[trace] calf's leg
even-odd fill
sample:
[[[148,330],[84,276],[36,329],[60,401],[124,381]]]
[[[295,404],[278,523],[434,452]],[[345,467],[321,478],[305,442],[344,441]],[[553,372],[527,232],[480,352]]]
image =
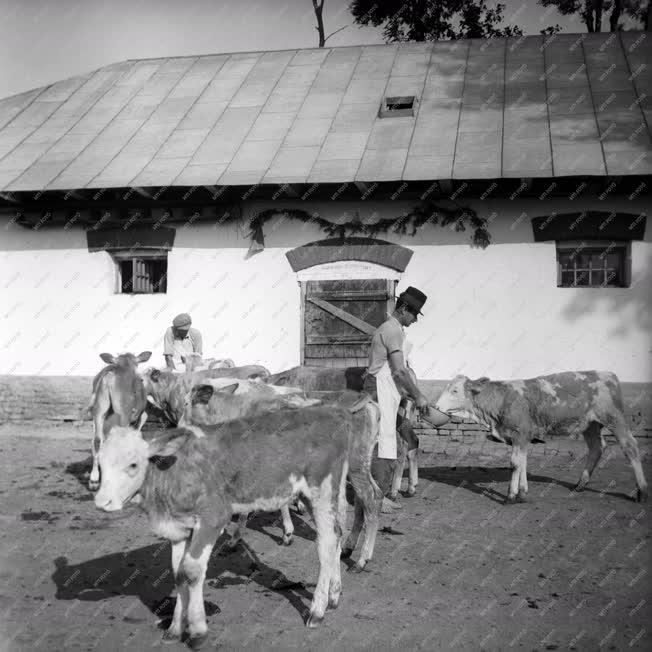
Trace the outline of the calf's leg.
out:
[[[518,502],[526,502],[528,490],[527,473],[527,449],[521,449],[521,461],[518,488],[519,486],[517,497]]]
[[[342,559],[350,558],[358,542],[360,534],[362,530],[364,522],[363,511],[363,504],[356,492],[354,499],[354,518],[351,530],[343,547],[341,554]]]
[[[381,489],[375,482],[370,473],[365,474],[351,473],[351,481],[356,496],[354,506],[354,521],[352,529],[344,547],[344,557],[350,556],[358,541],[361,529],[364,528],[364,537],[358,560],[349,570],[355,572],[359,572],[363,570],[368,561],[372,560],[378,528],[380,511],[383,497]]]
[[[294,528],[289,509],[289,504],[282,506],[280,511],[281,513],[284,534],[283,535],[282,543],[287,546],[291,545],[293,540]]]
[[[186,547],[188,541],[185,539],[178,542],[172,542],[172,562],[173,576],[175,580],[176,590],[177,593],[173,617],[170,625],[163,635],[163,640],[175,640],[181,637],[183,630],[183,621],[184,613],[188,603],[188,595],[187,584],[184,577],[179,573],[181,561],[186,551]]]
[[[407,447],[406,443],[402,437],[397,437],[397,445],[398,453],[397,460],[392,472],[391,487],[389,495],[389,498],[394,501],[398,498],[398,494],[401,488],[402,479],[404,471],[407,454]]]
[[[203,596],[203,585],[210,556],[216,540],[223,527],[217,528],[204,525],[200,522],[193,531],[192,538],[181,563],[181,573],[188,584],[188,603],[187,607],[188,621],[188,629],[190,637],[189,643],[192,649],[198,649],[206,641],[208,634]]]
[[[407,492],[408,497],[416,495],[416,489],[418,482],[418,452],[419,440],[410,422],[406,420],[402,422],[399,431],[401,437],[405,442],[407,446],[407,457],[409,472],[409,476]]]
[[[605,447],[605,444],[601,434],[601,424],[592,420],[583,433],[584,438],[588,448],[588,453],[585,467],[582,472],[580,479],[575,487],[575,491],[581,491],[586,487],[595,468],[601,457]]]
[[[407,492],[407,496],[415,496],[418,483],[418,447],[407,451],[407,456],[409,472],[409,480]]]
[[[332,506],[335,511],[335,523],[336,545],[334,555],[331,562],[332,566],[331,576],[329,586],[329,592],[328,607],[334,609],[338,607],[342,589],[340,559],[342,548],[342,539],[343,533],[346,523],[346,482],[348,463],[344,462],[341,469],[341,475],[336,495],[334,495],[331,502]]]
[[[226,548],[230,550],[235,549],[243,538],[242,533],[243,530],[246,526],[249,514],[239,514],[237,524],[232,532],[231,536],[226,544]]]
[[[105,416],[111,406],[108,395],[105,393],[99,393],[93,406],[92,410],[94,434],[92,444],[92,467],[89,479],[88,487],[90,491],[98,491],[100,484],[100,473],[98,459],[98,455],[104,440],[104,426]]]
[[[611,423],[605,424],[613,433],[617,439],[634,472],[637,485],[637,502],[646,502],[648,495],[648,489],[641,462],[638,447],[636,441],[627,426],[625,419],[621,414],[612,419]]]
[[[527,493],[526,465],[527,451],[518,444],[514,443],[512,449],[511,460],[512,472],[507,500],[507,503],[521,502],[525,502],[525,493],[521,490],[524,488]],[[523,474],[523,479],[520,478]]]
[[[309,496],[312,504],[314,522],[316,526],[319,561],[319,574],[310,609],[310,614],[305,624],[309,627],[317,627],[323,619],[327,604],[334,556],[337,548],[337,538],[335,530],[335,516],[332,503],[333,493],[333,475],[329,473],[319,486],[311,488]]]

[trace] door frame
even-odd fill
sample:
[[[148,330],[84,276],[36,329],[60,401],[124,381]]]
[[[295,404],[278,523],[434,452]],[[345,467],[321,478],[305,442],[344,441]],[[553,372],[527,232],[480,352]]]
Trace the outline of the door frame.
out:
[[[395,302],[396,287],[401,277],[401,272],[379,264],[360,261],[342,260],[316,265],[298,272],[297,277],[300,288],[300,364],[305,365],[306,332],[305,325],[305,308],[307,297],[307,281],[363,280],[369,279],[378,280],[386,280],[389,297],[387,302],[389,313]]]

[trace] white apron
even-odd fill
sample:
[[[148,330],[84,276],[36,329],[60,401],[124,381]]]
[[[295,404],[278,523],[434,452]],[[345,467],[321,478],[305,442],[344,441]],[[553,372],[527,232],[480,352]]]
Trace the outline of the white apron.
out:
[[[388,360],[376,374],[377,394],[381,414],[380,423],[380,431],[378,445],[378,458],[397,460],[396,425],[397,415],[401,397],[392,376]],[[403,351],[405,363],[412,346],[408,342],[404,340]]]
[[[188,354],[193,353],[194,350],[192,341],[189,336],[182,340],[178,339],[173,339],[173,348],[174,352],[172,359],[177,370],[179,370],[183,367],[182,356],[185,358]]]

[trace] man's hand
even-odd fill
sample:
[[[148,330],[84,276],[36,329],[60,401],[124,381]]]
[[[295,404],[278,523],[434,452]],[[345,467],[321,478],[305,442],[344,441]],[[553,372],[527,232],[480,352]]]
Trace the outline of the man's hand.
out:
[[[423,414],[428,411],[429,407],[429,403],[426,397],[422,394],[420,394],[415,401],[415,404],[420,413]]]

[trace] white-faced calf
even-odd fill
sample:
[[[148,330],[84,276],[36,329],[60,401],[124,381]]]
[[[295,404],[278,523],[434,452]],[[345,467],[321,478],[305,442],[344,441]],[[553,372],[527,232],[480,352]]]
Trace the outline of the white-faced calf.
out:
[[[201,437],[184,428],[167,431],[148,442],[135,429],[114,427],[100,450],[101,486],[95,497],[96,507],[107,512],[119,510],[138,494],[140,506],[147,512],[152,530],[172,542],[172,564],[178,592],[172,623],[165,636],[176,639],[182,635],[186,615],[191,644],[196,649],[208,636],[203,597],[203,582],[214,543],[234,513],[278,509],[300,493],[310,500],[317,532],[319,574],[307,624],[314,627],[322,620],[327,606],[337,608],[341,590],[340,564],[341,540],[346,514],[345,487],[354,423],[351,413],[345,408],[329,406],[271,412],[262,417],[235,420],[216,426],[201,426],[205,436]]]

